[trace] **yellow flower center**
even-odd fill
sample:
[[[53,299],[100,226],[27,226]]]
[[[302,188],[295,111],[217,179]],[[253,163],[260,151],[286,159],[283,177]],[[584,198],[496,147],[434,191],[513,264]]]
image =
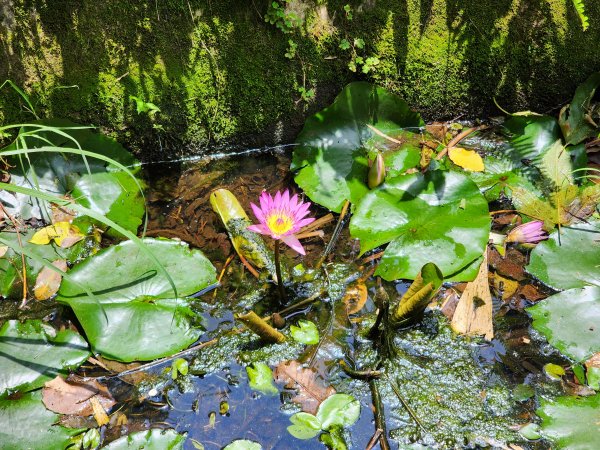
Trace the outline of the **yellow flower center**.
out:
[[[266,223],[268,227],[274,234],[279,235],[283,235],[293,228],[293,218],[281,210],[274,212],[266,218]]]

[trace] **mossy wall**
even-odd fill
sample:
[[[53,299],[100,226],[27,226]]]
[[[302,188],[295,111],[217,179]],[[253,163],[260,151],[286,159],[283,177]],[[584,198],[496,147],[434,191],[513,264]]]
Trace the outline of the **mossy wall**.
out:
[[[170,158],[232,142],[260,145],[293,140],[306,115],[326,105],[347,82],[356,79],[372,80],[400,94],[428,120],[499,113],[493,103],[494,96],[506,110],[552,110],[569,100],[577,84],[600,67],[600,1],[585,0],[591,28],[584,32],[570,0],[292,0],[280,3],[299,18],[299,25],[286,33],[264,20],[267,13],[274,12],[271,0],[0,0],[0,41],[2,45],[0,80],[10,79],[25,89],[41,117],[65,117],[99,126],[148,158]],[[0,92],[0,123],[10,123],[32,119],[19,96],[6,85]],[[366,74],[360,62],[355,73],[347,67],[353,56],[377,58]],[[132,95],[161,108],[155,115],[137,112]],[[364,41],[364,47],[351,49],[357,37]],[[352,45],[349,49],[339,48],[344,38]],[[290,52],[290,39],[298,48]],[[352,18],[343,8],[348,3]]]

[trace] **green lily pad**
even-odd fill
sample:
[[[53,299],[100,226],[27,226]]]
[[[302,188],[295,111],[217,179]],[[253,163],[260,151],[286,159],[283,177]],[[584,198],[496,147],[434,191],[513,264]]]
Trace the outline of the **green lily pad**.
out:
[[[493,201],[498,199],[501,194],[506,194],[510,196],[510,190],[505,188],[512,186],[517,186],[526,187],[529,191],[536,190],[521,166],[515,164],[508,159],[502,159],[491,156],[484,158],[485,171],[481,172],[473,172],[468,175],[478,186],[482,193],[488,201]]]
[[[554,117],[542,115],[514,115],[505,122],[504,126],[512,135],[509,143],[509,147],[505,152],[510,159],[516,164],[522,166],[523,159],[533,161],[543,156],[546,152],[555,142],[561,138],[561,131],[558,122]]]
[[[262,450],[262,446],[256,442],[244,439],[239,439],[232,442],[222,449],[225,450]]]
[[[316,417],[320,421],[322,430],[328,430],[334,427],[339,427],[344,428],[352,426],[358,419],[360,415],[360,402],[350,395],[346,394],[333,394],[325,400],[319,406]]]
[[[103,449],[112,450],[182,450],[187,436],[179,434],[174,430],[170,429],[164,431],[160,429],[152,429],[147,431],[136,432],[118,439],[101,448]]]
[[[316,326],[313,322],[305,320],[300,320],[297,325],[299,326],[291,325],[290,329],[290,333],[293,339],[301,343],[308,344],[308,345],[317,344],[319,341],[319,332]]]
[[[321,424],[318,418],[312,414],[304,412],[300,412],[291,416],[290,419],[291,425],[287,427],[289,433],[296,438],[302,440],[311,439],[320,433],[321,433]]]
[[[139,188],[130,175],[102,160],[88,156],[85,160],[81,155],[70,153],[45,152],[30,152],[27,159],[23,156],[9,156],[9,160],[15,167],[11,172],[13,183],[26,187],[35,187],[41,191],[61,196],[70,193],[82,204],[102,214],[107,214],[112,219],[132,232],[136,232],[144,212],[144,201]],[[37,131],[38,138],[30,136],[24,138],[29,149],[33,149],[50,146],[77,149],[77,145],[71,138],[76,139],[81,149],[97,153],[112,159],[130,169],[131,175],[139,170],[139,162],[126,150],[114,140],[93,132],[89,129],[64,129],[57,133],[50,131]],[[45,201],[14,195],[15,201],[22,204],[11,205],[13,210],[21,213],[25,219],[35,216],[50,222],[49,205]],[[57,127],[81,127],[67,120],[54,119],[33,122],[42,125]],[[31,132],[36,128],[30,126],[22,128],[20,133]],[[17,150],[14,143],[2,150]]]
[[[542,419],[541,429],[543,437],[550,439],[557,445],[552,448],[574,450],[589,450],[597,447],[600,440],[600,394],[588,397],[575,397],[567,396],[558,398],[553,401],[542,399],[540,408],[536,412]]]
[[[147,255],[130,240],[104,250],[73,267],[70,272],[73,282],[64,279],[56,299],[71,306],[82,326],[93,349],[107,357],[124,361],[149,360],[170,355],[188,346],[197,339],[201,331],[196,314],[189,308],[189,300],[183,298],[199,291],[216,282],[215,269],[207,258],[198,250],[191,250],[186,244],[179,241],[158,239],[143,239],[144,244],[151,250],[171,276],[177,288],[178,299],[174,294],[168,280],[160,273]],[[88,297],[75,282],[88,287],[94,294],[97,300]]]
[[[533,327],[545,336],[551,344],[564,354],[577,361],[581,361],[600,351],[600,294],[600,287],[594,286],[589,286],[582,288],[572,289],[553,295],[531,307],[527,309],[533,318]]]
[[[490,222],[487,202],[477,187],[468,177],[456,172],[431,171],[425,174],[415,174],[393,178],[366,195],[357,206],[350,225],[351,235],[360,239],[362,253],[389,242],[376,273],[387,280],[402,279],[414,279],[424,265],[434,260],[446,279],[468,281],[474,278],[477,272],[475,261],[483,254],[489,236]],[[467,266],[471,270],[463,271]]]
[[[299,145],[294,151],[291,168],[296,172],[295,181],[313,201],[326,207],[335,212],[340,212],[345,200],[356,203],[368,192],[367,181],[368,168],[367,157],[369,152],[376,148],[383,151],[385,161],[397,172],[408,169],[410,164],[418,164],[413,151],[407,150],[416,146],[411,142],[412,134],[407,132],[407,128],[416,129],[424,125],[418,113],[411,111],[405,101],[384,89],[365,82],[354,82],[345,87],[331,106],[309,118],[296,141]],[[366,125],[371,125],[381,132],[398,140],[403,143],[392,143],[372,130]],[[408,152],[406,156],[401,155],[397,157],[392,155],[404,151]]]
[[[69,369],[74,369],[80,366],[90,355],[86,341],[76,332],[69,330],[57,331],[49,325],[45,324],[38,320],[29,320],[22,323],[15,320],[11,320],[4,323],[0,330],[0,393],[18,390],[23,392],[39,388],[46,382],[56,377],[60,373],[67,373]]]
[[[250,388],[268,395],[275,395],[279,393],[278,388],[274,385],[273,374],[270,368],[267,364],[260,362],[256,362],[251,365],[246,367],[246,371],[248,376]]]
[[[598,127],[593,125],[593,120],[589,116],[589,111],[590,103],[597,89],[600,85],[600,71],[593,74],[577,88],[571,103],[567,105],[560,111],[559,122],[567,144],[578,144],[587,138],[596,136],[598,133]]]
[[[3,450],[64,450],[70,445],[70,438],[83,430],[65,428],[55,424],[58,420],[58,415],[46,409],[41,400],[41,391],[38,390],[24,394],[17,398],[0,398],[0,445]]]
[[[558,289],[568,289],[586,286],[590,284],[595,285],[600,285],[600,222],[583,223],[561,227],[560,234],[557,229],[550,235],[549,239],[538,244],[531,254],[530,263],[526,268],[528,272],[549,286]]]

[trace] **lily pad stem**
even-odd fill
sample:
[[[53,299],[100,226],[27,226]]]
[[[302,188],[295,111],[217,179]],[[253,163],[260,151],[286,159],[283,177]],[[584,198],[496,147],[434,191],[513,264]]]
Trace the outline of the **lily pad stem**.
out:
[[[280,241],[275,239],[275,250],[274,254],[275,258],[275,266],[278,286],[280,299],[281,304],[285,304],[286,298],[281,271],[280,264]]]
[[[343,205],[335,228],[332,234],[332,236],[325,249],[321,257],[316,265],[316,269],[319,269],[325,261],[325,260],[328,255],[333,249],[336,243],[342,229],[344,221],[350,203],[347,199]]]
[[[390,450],[390,445],[387,439],[387,435],[386,428],[383,406],[380,393],[374,378],[369,381],[369,385],[371,392],[374,409],[374,414],[376,430],[382,430],[379,438],[380,448],[383,450]]]

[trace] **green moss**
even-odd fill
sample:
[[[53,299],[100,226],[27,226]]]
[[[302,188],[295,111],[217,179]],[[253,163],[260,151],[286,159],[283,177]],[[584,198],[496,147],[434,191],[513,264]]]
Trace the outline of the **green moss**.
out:
[[[68,2],[58,5],[53,2],[14,0],[8,8],[0,38],[6,58],[0,69],[0,79],[10,78],[26,88],[41,116],[61,116],[103,127],[134,149],[144,148],[151,157],[158,138],[172,153],[184,147],[202,148],[246,134],[256,134],[278,122],[288,133],[284,138],[292,140],[307,106],[299,98],[298,87],[316,88],[317,97],[309,112],[327,104],[341,87],[353,78],[372,80],[402,95],[428,119],[494,113],[493,97],[510,110],[530,109],[544,111],[570,99],[576,85],[600,66],[600,56],[595,48],[600,36],[600,2],[587,2],[591,28],[584,33],[571,3],[560,0],[383,0],[372,2],[294,0],[291,5],[304,16],[303,26],[286,35],[263,20],[268,4],[267,0],[242,5],[235,0],[139,1]],[[350,52],[339,49],[341,39],[362,38],[366,44],[360,56],[376,56],[380,62],[369,74],[349,72]],[[19,98],[6,90],[0,93],[0,118],[4,123],[22,121],[28,117]],[[162,110],[153,119],[136,113],[131,94],[156,104]],[[298,45],[297,55],[292,61],[284,57],[290,38]],[[353,19],[348,21],[342,8],[347,2],[353,6]]]

